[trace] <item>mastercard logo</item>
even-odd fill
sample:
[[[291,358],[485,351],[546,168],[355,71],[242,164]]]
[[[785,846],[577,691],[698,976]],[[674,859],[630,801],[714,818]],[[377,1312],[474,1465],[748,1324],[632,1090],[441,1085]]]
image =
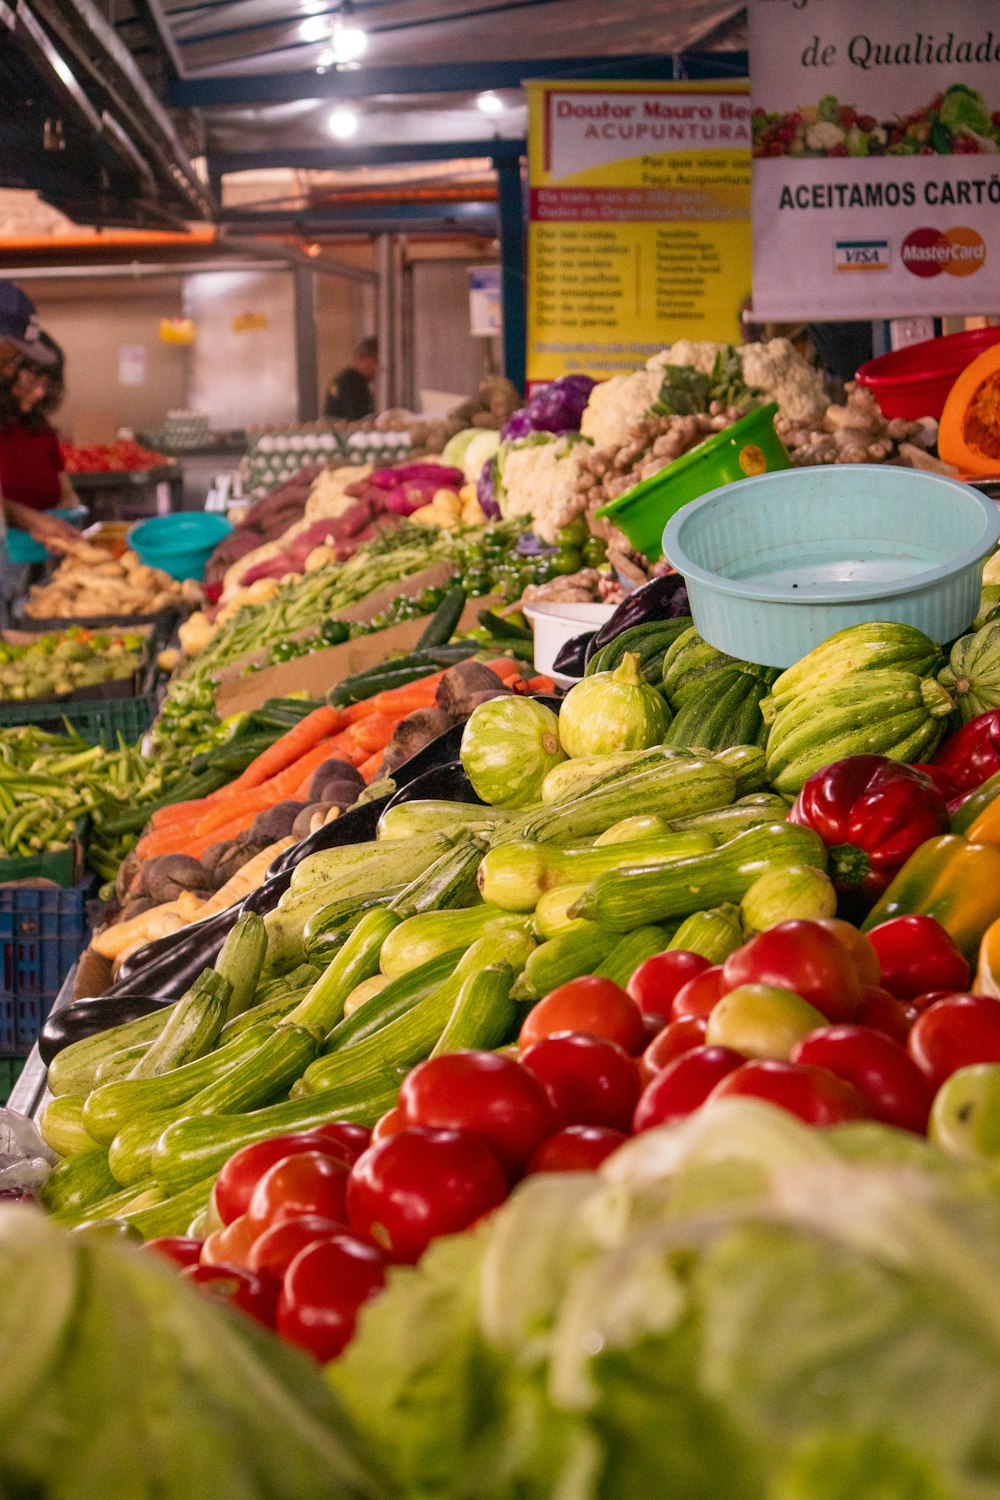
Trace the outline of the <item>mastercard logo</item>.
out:
[[[920,228],[910,232],[901,245],[901,257],[904,265],[913,274],[922,277],[930,277],[945,273],[954,276],[969,276],[980,270],[986,259],[986,245],[981,235],[972,228],[960,226],[942,232],[932,228]]]

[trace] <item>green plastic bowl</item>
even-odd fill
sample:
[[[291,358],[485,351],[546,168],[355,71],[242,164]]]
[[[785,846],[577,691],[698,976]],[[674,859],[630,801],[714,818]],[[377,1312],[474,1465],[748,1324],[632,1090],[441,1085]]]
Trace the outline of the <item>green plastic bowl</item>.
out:
[[[654,561],[662,555],[662,533],[667,522],[686,504],[724,485],[767,473],[790,468],[789,454],[774,429],[777,403],[769,403],[753,410],[730,427],[720,431],[653,476],[642,481],[596,511],[597,516],[607,518],[625,534],[635,549]]]

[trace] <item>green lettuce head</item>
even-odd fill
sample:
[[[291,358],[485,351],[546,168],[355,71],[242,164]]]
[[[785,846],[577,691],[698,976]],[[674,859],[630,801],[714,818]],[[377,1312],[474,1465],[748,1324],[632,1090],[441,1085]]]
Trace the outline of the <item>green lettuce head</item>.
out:
[[[940,121],[955,134],[969,132],[980,135],[987,135],[991,129],[991,116],[980,93],[960,84],[951,86],[944,94],[940,110]]]

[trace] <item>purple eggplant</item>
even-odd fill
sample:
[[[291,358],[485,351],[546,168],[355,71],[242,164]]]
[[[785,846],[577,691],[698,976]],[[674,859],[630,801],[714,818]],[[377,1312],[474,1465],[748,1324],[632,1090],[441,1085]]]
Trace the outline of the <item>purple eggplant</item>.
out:
[[[594,638],[595,632],[586,632],[567,641],[560,649],[553,662],[553,671],[561,675],[580,679],[584,676],[588,647]]]
[[[657,620],[670,620],[689,613],[688,595],[683,577],[677,573],[653,579],[629,595],[594,635],[587,648],[586,661],[625,630]]]

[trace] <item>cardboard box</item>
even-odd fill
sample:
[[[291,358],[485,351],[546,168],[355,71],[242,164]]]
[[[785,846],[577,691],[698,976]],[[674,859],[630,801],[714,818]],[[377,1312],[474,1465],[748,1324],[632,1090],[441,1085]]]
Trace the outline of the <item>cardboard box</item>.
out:
[[[222,718],[261,707],[268,699],[302,691],[319,699],[345,677],[380,664],[390,655],[413,650],[428,622],[425,618],[406,622],[338,646],[334,646],[243,676],[229,677],[220,683],[215,694],[216,710]],[[459,623],[458,630],[469,630],[476,627],[480,610],[493,608],[503,602],[496,595],[468,601]]]

